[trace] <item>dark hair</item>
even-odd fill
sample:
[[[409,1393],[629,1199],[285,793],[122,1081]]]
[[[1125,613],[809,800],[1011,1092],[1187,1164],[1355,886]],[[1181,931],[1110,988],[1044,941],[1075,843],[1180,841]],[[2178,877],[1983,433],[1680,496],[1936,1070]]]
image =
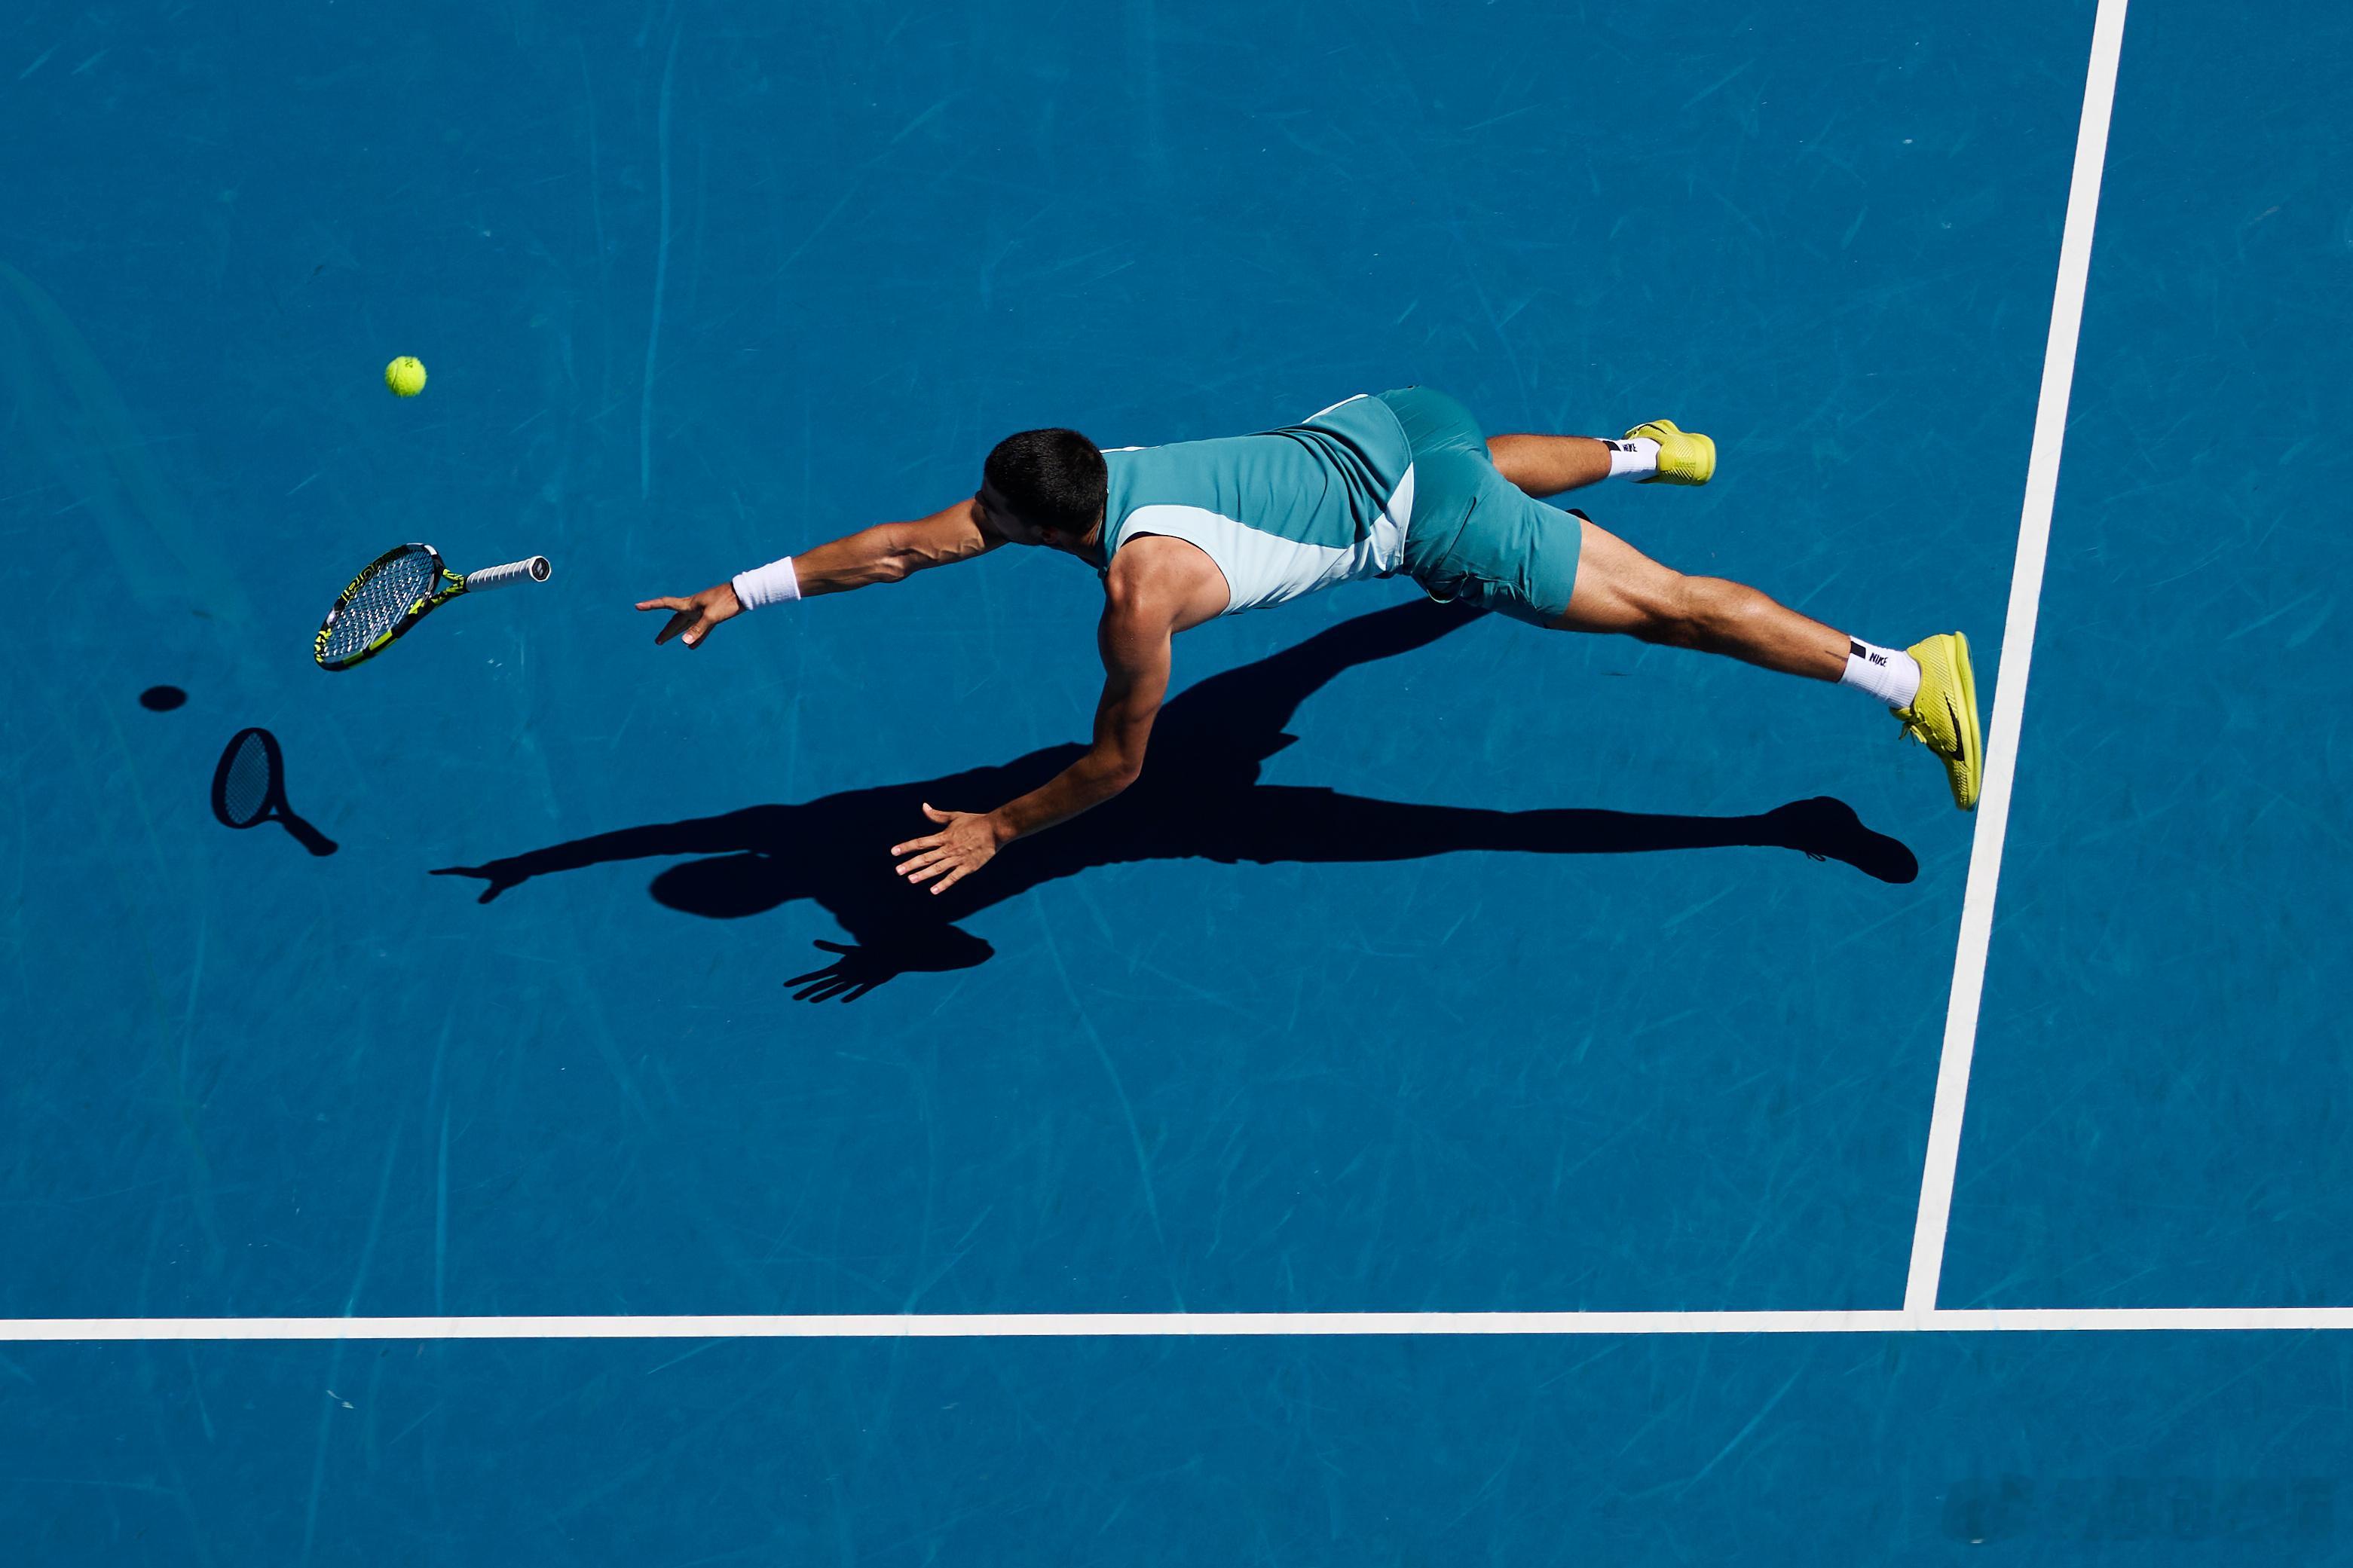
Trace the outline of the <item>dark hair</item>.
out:
[[[1000,441],[987,458],[983,477],[1020,519],[1034,527],[1057,529],[1076,539],[1094,527],[1105,503],[1108,487],[1108,466],[1093,443],[1077,431],[1060,427],[1021,431]]]

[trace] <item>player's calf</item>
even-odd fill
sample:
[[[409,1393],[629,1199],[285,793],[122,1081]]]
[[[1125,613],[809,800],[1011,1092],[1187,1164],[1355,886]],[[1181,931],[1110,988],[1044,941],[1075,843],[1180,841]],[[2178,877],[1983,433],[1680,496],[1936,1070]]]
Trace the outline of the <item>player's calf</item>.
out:
[[[1756,589],[1725,579],[1686,575],[1663,566],[1581,516],[1581,555],[1567,610],[1551,624],[1562,629],[1622,634],[1652,644],[1679,647],[1736,658],[1765,668],[1852,687],[1884,704],[1944,764],[1956,805],[1973,810],[1982,777],[1983,759],[1974,683],[1965,637],[1947,633],[1903,649],[1871,645],[1780,605]]]
[[[1671,421],[1660,420],[1640,425],[1617,440],[1573,436],[1504,434],[1486,438],[1490,460],[1507,481],[1532,497],[1545,497],[1581,489],[1606,479],[1625,478],[1640,482],[1693,486],[1707,484],[1715,468],[1715,443],[1706,436],[1682,430]]]

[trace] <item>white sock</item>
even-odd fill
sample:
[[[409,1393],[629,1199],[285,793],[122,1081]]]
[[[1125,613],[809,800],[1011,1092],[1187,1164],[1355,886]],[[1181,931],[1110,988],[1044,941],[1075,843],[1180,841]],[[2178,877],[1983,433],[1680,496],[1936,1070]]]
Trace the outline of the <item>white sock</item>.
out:
[[[1921,680],[1920,667],[1909,653],[1897,649],[1882,647],[1851,637],[1846,668],[1839,684],[1862,689],[1892,708],[1908,708],[1916,698]]]
[[[1603,443],[1610,451],[1610,477],[1640,477],[1654,474],[1658,468],[1660,442],[1644,437],[1620,440],[1604,439]]]

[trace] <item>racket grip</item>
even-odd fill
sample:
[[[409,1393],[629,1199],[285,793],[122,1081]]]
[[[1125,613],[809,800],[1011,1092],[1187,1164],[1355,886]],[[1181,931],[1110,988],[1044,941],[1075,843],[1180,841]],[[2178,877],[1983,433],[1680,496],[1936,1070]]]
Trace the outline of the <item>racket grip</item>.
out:
[[[552,574],[552,566],[546,556],[534,556],[468,574],[464,579],[465,592],[476,592],[507,585],[522,581],[545,582]]]

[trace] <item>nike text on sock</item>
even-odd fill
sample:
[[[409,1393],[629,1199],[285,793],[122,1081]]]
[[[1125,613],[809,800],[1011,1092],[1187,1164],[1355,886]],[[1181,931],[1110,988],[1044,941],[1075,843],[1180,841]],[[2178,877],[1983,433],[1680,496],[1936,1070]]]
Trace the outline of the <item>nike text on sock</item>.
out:
[[[1909,653],[1850,638],[1850,651],[1840,684],[1862,689],[1894,709],[1909,708],[1916,698],[1922,677],[1919,665]]]
[[[1660,442],[1648,437],[1624,439],[1605,439],[1603,443],[1610,451],[1609,477],[1641,477],[1653,474],[1658,471]]]

